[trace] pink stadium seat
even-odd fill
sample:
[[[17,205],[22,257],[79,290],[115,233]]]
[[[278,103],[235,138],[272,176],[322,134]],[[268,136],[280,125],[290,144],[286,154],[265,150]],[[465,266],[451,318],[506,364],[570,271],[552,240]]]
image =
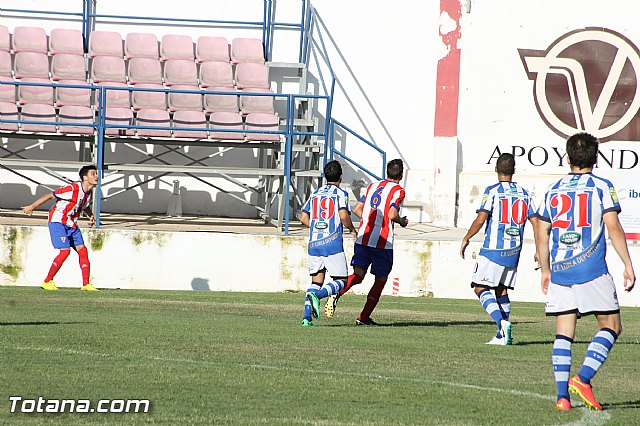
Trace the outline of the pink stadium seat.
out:
[[[49,51],[51,55],[54,55],[62,53],[80,55],[84,55],[83,42],[83,38],[81,32],[77,30],[67,29],[53,29],[50,34],[49,41]]]
[[[233,77],[231,64],[227,62],[204,62],[200,68],[200,82],[202,87],[205,88],[211,86],[220,86],[233,87]]]
[[[173,124],[175,127],[198,128],[206,128],[207,124],[205,114],[201,111],[175,111],[173,119]],[[175,130],[173,132],[174,137],[194,139],[207,139],[207,131],[197,131]]]
[[[158,59],[159,57],[158,41],[156,35],[147,33],[130,33],[126,35],[125,44],[125,56],[127,59],[136,58],[145,58]]]
[[[244,133],[240,132],[215,132],[215,129],[243,130],[242,121],[242,117],[239,113],[225,112],[216,112],[211,114],[209,121],[211,130],[211,138],[214,139],[237,140],[244,140]]]
[[[11,47],[10,44],[10,34],[8,29],[6,26],[0,25],[0,51],[4,51],[9,52]]]
[[[57,87],[55,93],[56,93],[55,104],[58,107],[66,105],[86,106],[87,107],[91,105],[91,90],[89,89],[71,88]],[[77,85],[89,85],[85,80],[61,80],[56,83],[62,84]]]
[[[141,109],[137,114],[136,125],[143,126],[149,126],[170,127],[170,119],[169,114],[166,110],[156,109]],[[138,136],[145,137],[170,137],[171,134],[170,130],[137,129]]]
[[[268,68],[265,64],[251,63],[239,63],[236,67],[235,81],[238,89],[253,88],[261,88],[268,89],[269,87],[268,72]]]
[[[53,87],[39,86],[23,86],[18,87],[18,101],[20,105],[29,104],[42,104],[53,105]],[[25,78],[20,82],[27,83],[50,83],[50,79],[29,78]]]
[[[15,73],[15,77],[19,79],[26,78],[49,78],[49,61],[47,55],[42,53],[28,52],[20,52],[15,55],[15,61],[14,65]]]
[[[157,84],[162,84],[162,76],[161,65],[158,59],[144,58],[134,58],[129,61],[128,72],[129,80],[130,84],[148,83]]]
[[[100,56],[93,59],[91,69],[91,80],[95,83],[110,82],[126,83],[126,74],[125,63],[122,57]]]
[[[223,37],[202,36],[197,39],[196,57],[198,62],[216,61],[217,62],[230,62],[229,47],[227,39]]]
[[[253,38],[236,38],[232,40],[231,49],[231,59],[234,64],[245,62],[259,63],[264,64],[264,52],[262,42],[261,40]]]
[[[76,80],[86,80],[85,62],[83,56],[72,54],[61,53],[54,56],[51,63],[51,75],[53,81],[73,79]]]
[[[0,130],[18,131],[18,123],[5,123],[2,121],[8,119],[11,120],[19,120],[18,111],[15,102],[0,102]]]
[[[108,107],[114,107],[129,108],[131,107],[130,96],[130,92],[121,90],[106,90],[106,103]],[[125,83],[113,82],[103,82],[98,84],[99,86],[122,87],[128,87]],[[95,103],[98,104],[98,100],[96,99]]]
[[[166,92],[155,92],[133,91],[132,98],[132,102],[134,110],[145,109],[143,108],[152,109],[166,109],[167,105],[166,100]],[[151,84],[137,84],[135,88],[158,89],[163,89],[163,85]]]
[[[196,63],[192,60],[170,60],[165,62],[164,73],[165,83],[168,87],[176,84],[197,86],[198,82],[197,77],[197,68]]]
[[[161,40],[160,53],[161,59],[165,61],[172,59],[180,59],[194,61],[194,52],[193,41],[191,37],[186,35],[164,35]]]
[[[6,85],[2,84],[4,85],[0,85],[0,102],[8,102],[15,103],[16,99],[16,86],[12,85]],[[0,81],[5,82],[14,82],[13,78],[5,76],[0,75]]]
[[[110,56],[123,57],[122,37],[119,32],[103,31],[91,31],[89,39],[89,56],[93,58],[99,56]]]
[[[205,94],[204,101],[204,106],[207,113],[222,112],[231,112],[238,113],[238,97],[236,96],[227,95]],[[214,91],[235,93],[234,88],[224,87],[210,86],[207,91]]]
[[[265,113],[274,114],[274,98],[266,96],[240,96],[240,109],[243,115],[254,113]],[[266,93],[273,94],[272,90],[256,88],[247,89],[247,92],[260,93]]]
[[[179,110],[183,110],[202,111],[202,95],[198,94],[178,93],[170,93],[168,95],[169,108],[171,112]],[[176,90],[199,90],[198,86],[178,85],[171,87]]]
[[[273,114],[256,113],[252,113],[246,116],[246,124],[245,126],[246,130],[256,130],[275,131],[279,130],[278,120],[277,116]],[[247,140],[266,141],[280,141],[280,135],[276,134],[247,133]]]
[[[10,53],[8,51],[0,50],[0,76],[8,77],[12,76],[12,61]]]
[[[48,51],[46,34],[43,28],[37,27],[24,27],[20,26],[15,28],[13,33],[12,44],[14,53],[23,52],[34,52],[47,54]]]
[[[106,118],[105,120],[107,124],[128,125],[133,125],[133,113],[130,108],[114,108],[108,107],[106,110]],[[105,132],[107,135],[126,136],[133,136],[135,132],[134,133],[134,129],[112,128],[107,128]]]
[[[60,124],[59,129],[60,133],[71,134],[93,134],[94,129],[91,127],[82,126],[62,125],[62,123],[70,122],[73,123],[79,123],[94,124],[94,113],[90,107],[80,106],[62,106],[59,111],[59,120]]]
[[[22,107],[21,116],[21,120],[49,122],[56,122],[56,115],[54,107],[51,105],[37,104],[27,104]],[[21,130],[28,132],[41,132],[56,133],[56,125],[34,124],[21,124]]]

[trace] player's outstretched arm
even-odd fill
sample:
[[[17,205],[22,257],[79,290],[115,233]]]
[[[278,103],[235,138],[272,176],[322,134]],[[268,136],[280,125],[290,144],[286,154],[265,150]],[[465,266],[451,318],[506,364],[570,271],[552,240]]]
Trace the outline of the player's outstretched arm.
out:
[[[344,209],[340,209],[339,214],[341,221],[346,228],[350,231],[351,235],[355,238],[357,238],[357,232],[353,224],[349,214],[348,210]]]
[[[635,275],[629,253],[624,232],[616,211],[611,211],[603,214],[603,220],[606,226],[613,246],[624,265],[624,287],[626,291],[631,291],[635,284]]]
[[[549,240],[551,229],[551,223],[541,220],[540,219],[538,225],[536,228],[537,237],[535,238],[536,242],[538,261],[542,272],[541,277],[541,287],[543,294],[547,294],[549,284],[551,275],[550,266],[550,261]]]
[[[22,209],[24,213],[30,216],[32,215],[33,211],[41,205],[53,198],[54,198],[53,193],[47,193],[38,199],[33,203],[27,206],[23,206]]]
[[[359,218],[362,219],[362,215],[364,204],[361,202],[357,202],[353,209],[353,213]]]
[[[300,215],[300,221],[304,226],[309,227],[310,225],[310,218],[308,213],[304,211],[302,211]]]
[[[479,211],[471,226],[462,240],[460,250],[460,255],[464,260],[465,256],[464,253],[469,244],[470,239],[478,233],[486,221],[489,216],[487,212],[483,211]]]

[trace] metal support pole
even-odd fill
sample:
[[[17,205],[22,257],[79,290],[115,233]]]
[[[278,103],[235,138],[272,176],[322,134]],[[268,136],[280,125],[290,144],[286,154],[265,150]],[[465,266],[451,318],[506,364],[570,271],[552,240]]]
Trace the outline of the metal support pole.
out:
[[[104,176],[104,140],[106,117],[106,87],[100,87],[98,94],[98,108],[97,131],[97,138],[98,140],[96,166],[98,170],[98,184],[96,188],[96,208],[94,213],[96,222],[95,223],[96,228],[100,228],[101,196],[102,181]]]
[[[291,150],[293,126],[294,104],[294,99],[292,95],[287,95],[287,109],[286,132],[285,159],[285,235],[288,235],[289,230],[290,208],[289,202],[290,196],[291,174]]]

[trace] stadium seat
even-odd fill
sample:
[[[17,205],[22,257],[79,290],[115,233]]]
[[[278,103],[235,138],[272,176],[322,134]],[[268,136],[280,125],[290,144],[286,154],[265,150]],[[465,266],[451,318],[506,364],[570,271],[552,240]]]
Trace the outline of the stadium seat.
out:
[[[0,25],[0,51],[4,51],[9,52],[11,48],[10,41],[10,34],[8,29],[6,26]]]
[[[73,105],[75,106],[64,106],[60,108],[59,115],[59,120],[60,124],[59,129],[59,133],[70,134],[93,134],[94,129],[91,127],[67,125],[61,124],[66,122],[77,123],[81,123],[94,124],[94,112],[90,107]]]
[[[176,85],[176,84],[198,86],[197,65],[193,60],[170,60],[165,62],[164,71],[165,84],[168,86]]]
[[[55,99],[55,105],[59,107],[67,105],[84,106],[91,106],[91,89],[69,88],[57,87],[55,91],[56,96]],[[62,84],[77,85],[89,85],[85,80],[61,80],[56,83]]]
[[[136,58],[142,58],[159,59],[159,54],[158,41],[155,34],[145,33],[127,33],[125,40],[125,58],[129,59]]]
[[[216,112],[211,114],[209,120],[210,128],[212,129],[211,134],[211,139],[238,140],[244,140],[244,132],[216,132],[215,129],[236,130],[243,130],[242,117],[239,113],[227,112]]]
[[[231,64],[227,62],[204,62],[200,68],[200,82],[202,87],[205,88],[211,86],[218,86],[233,87],[233,76]]]
[[[83,56],[72,54],[61,53],[52,57],[51,68],[51,77],[53,81],[73,79],[76,80],[86,80],[85,62]]]
[[[108,124],[127,125],[133,125],[133,113],[130,108],[115,108],[107,107],[105,114],[106,116],[105,122]],[[108,135],[125,136],[134,136],[134,129],[129,129],[107,128],[104,133]]]
[[[39,27],[27,27],[19,26],[14,29],[12,41],[12,45],[14,53],[23,52],[34,52],[48,54],[47,37],[44,29]]]
[[[92,59],[91,72],[91,79],[94,83],[109,82],[126,83],[126,72],[125,63],[122,57],[100,56]]]
[[[278,117],[274,114],[256,113],[252,113],[246,116],[246,122],[245,126],[246,130],[256,130],[275,131],[279,130]],[[280,141],[280,135],[276,134],[247,133],[247,140],[266,141]]]
[[[145,109],[166,109],[167,105],[166,100],[166,92],[161,92],[132,91],[132,103],[134,110]],[[135,88],[158,89],[163,89],[163,85],[153,84],[137,84]]]
[[[232,40],[231,49],[231,61],[235,64],[246,62],[260,63],[264,65],[264,51],[261,39],[249,38],[236,38]]]
[[[201,111],[175,111],[173,118],[173,125],[176,127],[199,128],[206,128],[207,124],[205,114]],[[173,132],[174,137],[194,139],[207,139],[207,131],[197,131],[175,130]]]
[[[137,114],[136,125],[143,126],[149,126],[170,127],[170,119],[169,114],[166,110],[160,109],[141,109]],[[171,133],[170,130],[137,129],[138,136],[145,137],[170,137]]]
[[[253,88],[260,88],[269,89],[268,68],[265,64],[251,63],[239,63],[236,67],[235,81],[238,89]]]
[[[240,96],[240,109],[243,115],[246,115],[252,113],[265,113],[274,114],[274,98],[267,96]],[[273,94],[272,90],[257,88],[250,89],[247,89],[247,92],[260,93],[266,93]]]
[[[0,130],[17,131],[19,127],[18,123],[5,123],[2,121],[8,119],[11,120],[18,120],[18,110],[15,102],[0,102]]]
[[[15,55],[14,67],[15,73],[15,78],[19,79],[26,78],[49,78],[49,61],[47,55],[42,53],[28,52],[20,52]]]
[[[11,55],[8,51],[0,50],[0,76],[11,77],[12,75],[12,60]]]
[[[21,114],[21,120],[51,122],[56,122],[56,115],[54,107],[51,105],[37,104],[27,104],[22,107]],[[24,123],[20,125],[22,131],[31,132],[41,132],[56,133],[56,125],[36,124],[28,124]]]
[[[202,94],[174,93],[169,92],[168,99],[169,108],[171,112],[181,110],[202,111]],[[177,90],[199,90],[198,86],[180,85],[176,85],[171,88]]]
[[[53,95],[53,87],[41,86],[29,86],[23,85],[18,87],[18,102],[22,105],[35,103],[38,104],[42,104],[53,105],[54,98]],[[25,78],[20,82],[27,83],[43,83],[41,84],[51,83],[49,79],[33,78]]]
[[[106,103],[108,107],[112,107],[131,108],[130,91],[116,90],[106,90]],[[128,87],[126,83],[112,82],[102,82],[97,84],[100,86],[121,87]],[[98,101],[96,98],[95,105],[98,106]]]
[[[144,58],[134,58],[129,61],[128,70],[129,83],[132,84],[146,83],[157,84],[162,84],[162,74],[161,65],[158,59]]]
[[[193,41],[191,37],[186,35],[164,35],[161,40],[160,51],[161,60],[165,61],[173,59],[180,59],[194,61],[194,52]]]
[[[238,97],[229,95],[205,94],[204,101],[204,105],[206,113],[223,112],[231,112],[238,113]],[[226,87],[210,86],[207,91],[214,91],[236,93],[233,88]]]
[[[6,85],[2,84],[4,85],[0,85],[0,102],[8,102],[15,103],[16,99],[16,86],[12,85]],[[1,75],[0,76],[0,81],[5,82],[14,82],[13,78]]]
[[[55,55],[63,53],[66,54],[84,55],[83,40],[81,32],[77,30],[67,29],[53,29],[50,34],[49,41],[49,52],[51,55]]]
[[[210,61],[223,62],[230,62],[229,47],[227,39],[223,37],[202,36],[197,39],[196,58],[199,63]]]
[[[119,32],[103,31],[91,31],[89,39],[89,56],[93,58],[99,56],[114,56],[122,58],[123,54],[122,38]]]

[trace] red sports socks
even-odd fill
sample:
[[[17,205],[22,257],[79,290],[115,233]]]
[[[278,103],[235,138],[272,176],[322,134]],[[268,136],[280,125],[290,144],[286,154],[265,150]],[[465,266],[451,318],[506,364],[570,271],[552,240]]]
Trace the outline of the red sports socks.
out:
[[[373,311],[378,303],[382,292],[386,284],[386,280],[382,281],[376,280],[368,294],[366,302],[363,309],[358,318],[361,321],[366,321],[370,319],[370,316]]]
[[[346,285],[339,293],[339,297],[345,294],[352,286],[358,284],[362,282],[363,278],[358,275],[354,273],[348,277]]]
[[[71,250],[67,249],[68,250],[60,250],[58,255],[54,259],[51,266],[47,276],[46,275],[45,282],[51,282],[69,255]]]
[[[88,251],[85,245],[82,248],[77,250],[79,257],[79,263],[82,274],[83,286],[89,284],[90,272],[90,262],[88,256]]]

